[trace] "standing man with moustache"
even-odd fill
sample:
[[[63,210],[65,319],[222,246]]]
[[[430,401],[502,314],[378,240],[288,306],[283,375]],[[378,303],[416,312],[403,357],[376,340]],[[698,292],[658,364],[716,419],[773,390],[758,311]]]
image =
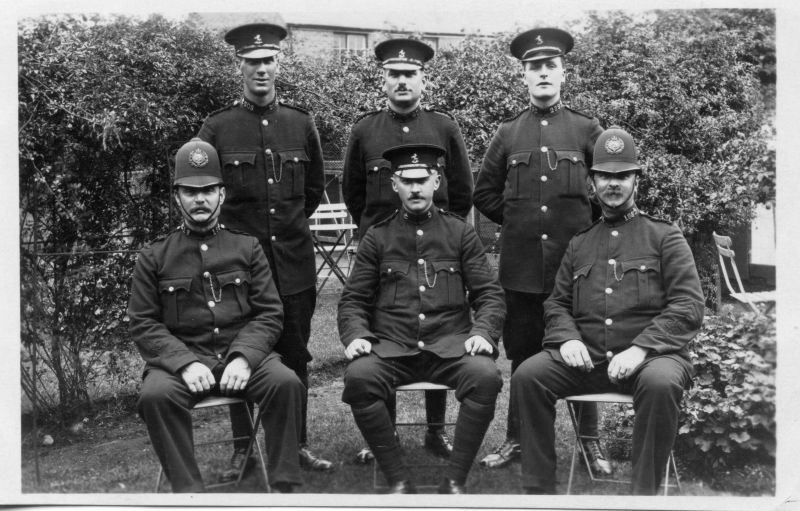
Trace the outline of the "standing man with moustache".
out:
[[[552,290],[556,271],[570,238],[581,229],[589,225],[596,216],[589,199],[586,181],[588,169],[591,165],[594,144],[602,130],[597,119],[567,107],[561,102],[561,89],[566,77],[564,56],[573,48],[573,38],[565,31],[554,28],[538,28],[521,33],[511,42],[510,51],[521,63],[532,106],[500,125],[488,148],[476,183],[474,197],[475,207],[492,221],[501,225],[499,276],[506,296],[507,314],[502,337],[507,357],[511,360],[512,375],[523,361],[541,351],[545,327],[543,303]],[[490,468],[504,467],[520,456],[519,433],[519,417],[515,402],[510,400],[506,441],[480,463]],[[586,451],[599,471],[610,475],[612,467],[605,458],[597,441],[585,441]],[[597,412],[594,404],[583,407],[581,429],[585,435],[596,435]]]
[[[226,32],[225,41],[234,46],[243,83],[243,95],[240,100],[210,115],[201,127],[198,136],[213,145],[218,151],[229,196],[222,209],[221,220],[228,226],[248,233],[258,238],[270,263],[284,309],[283,331],[274,349],[283,357],[283,362],[295,372],[306,387],[303,409],[302,432],[298,448],[301,466],[307,469],[326,471],[334,469],[332,463],[317,456],[309,449],[307,442],[307,391],[309,383],[307,365],[311,358],[307,345],[309,340],[311,320],[316,304],[316,276],[315,257],[308,219],[319,205],[324,187],[323,159],[319,136],[312,117],[306,110],[279,101],[275,85],[279,69],[280,42],[288,34],[282,22],[246,24]],[[231,409],[234,436],[246,435],[250,427],[245,414]],[[243,462],[246,445],[235,445],[230,468],[224,475],[234,478]]]
[[[419,40],[400,38],[382,41],[375,48],[375,54],[383,69],[383,89],[387,97],[387,108],[368,113],[357,120],[352,130],[345,157],[343,172],[343,189],[344,201],[358,227],[359,237],[363,236],[371,225],[388,217],[402,205],[393,189],[391,165],[383,156],[384,151],[397,145],[415,143],[428,143],[444,148],[444,154],[438,159],[444,172],[439,174],[440,184],[433,197],[434,204],[465,219],[472,206],[472,176],[466,147],[458,125],[450,115],[421,105],[421,98],[426,85],[425,65],[434,55],[434,49]],[[426,416],[429,424],[443,424],[445,415],[446,391],[426,391]],[[440,456],[448,457],[452,446],[443,426],[429,426],[425,439],[425,447]],[[364,463],[373,457],[369,448],[364,448],[357,455],[357,460]],[[394,402],[388,402],[390,413],[394,416]]]

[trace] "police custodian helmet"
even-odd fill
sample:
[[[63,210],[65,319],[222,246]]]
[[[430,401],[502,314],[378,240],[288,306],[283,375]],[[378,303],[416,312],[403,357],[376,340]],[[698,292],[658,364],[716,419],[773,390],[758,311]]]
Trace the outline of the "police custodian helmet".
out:
[[[600,135],[595,143],[593,155],[593,164],[589,172],[596,171],[611,173],[634,171],[642,174],[642,168],[639,164],[633,138],[630,134],[618,126],[612,126]]]
[[[201,188],[213,185],[223,185],[219,158],[217,152],[213,146],[199,138],[193,138],[179,149],[176,154],[173,186],[179,186]]]

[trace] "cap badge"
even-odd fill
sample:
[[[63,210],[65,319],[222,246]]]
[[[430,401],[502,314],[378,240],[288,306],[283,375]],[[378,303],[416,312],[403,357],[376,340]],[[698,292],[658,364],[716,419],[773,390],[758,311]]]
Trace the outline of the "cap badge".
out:
[[[416,153],[413,153],[411,157],[411,162],[415,164],[417,164],[419,163],[419,159]]]
[[[625,146],[623,141],[619,136],[614,135],[606,141],[604,146],[607,153],[610,154],[618,154],[622,152]]]
[[[541,36],[542,35],[537,35],[535,39],[535,43],[537,46],[543,44],[543,40]]]
[[[406,58],[405,53],[403,49],[401,49],[398,54],[398,58]]]
[[[208,164],[209,160],[208,154],[200,148],[196,148],[190,152],[189,157],[189,162],[192,166],[197,168],[201,168]]]
[[[262,41],[260,34],[256,34],[254,38],[254,44],[259,45],[263,44]]]

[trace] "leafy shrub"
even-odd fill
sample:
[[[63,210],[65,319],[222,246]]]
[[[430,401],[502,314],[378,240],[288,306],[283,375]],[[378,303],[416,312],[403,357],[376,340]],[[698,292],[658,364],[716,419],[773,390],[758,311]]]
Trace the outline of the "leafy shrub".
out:
[[[723,315],[707,317],[703,329],[691,344],[691,354],[696,373],[693,387],[686,393],[677,446],[681,453],[681,458],[693,462],[697,468],[714,469],[739,466],[752,461],[774,461],[776,444],[775,399],[776,338],[774,317],[757,316],[751,312],[727,312]]]

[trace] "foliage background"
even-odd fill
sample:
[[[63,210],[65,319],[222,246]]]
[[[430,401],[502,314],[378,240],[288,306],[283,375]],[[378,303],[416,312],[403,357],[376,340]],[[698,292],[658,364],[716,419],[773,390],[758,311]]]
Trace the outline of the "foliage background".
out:
[[[117,378],[121,388],[136,386],[124,361],[131,345],[124,326],[127,290],[134,252],[173,223],[168,203],[170,154],[197,131],[206,115],[238,98],[241,88],[230,49],[219,36],[189,22],[175,22],[156,16],[147,19],[57,16],[23,20],[18,25],[18,96],[23,388],[29,397],[36,384],[40,411],[68,423],[93,404],[92,384]],[[634,134],[646,171],[638,202],[645,211],[679,221],[691,243],[709,303],[716,294],[716,264],[710,238],[711,230],[729,231],[749,220],[756,203],[775,203],[774,109],[775,57],[775,16],[772,10],[678,10],[594,13],[571,23],[577,47],[569,56],[565,103],[598,117],[604,127],[619,123]],[[519,66],[506,52],[513,33],[491,38],[469,37],[458,47],[440,51],[429,70],[426,104],[451,113],[459,122],[473,162],[477,166],[498,124],[528,106]],[[340,159],[352,123],[364,113],[383,106],[379,71],[371,57],[346,55],[339,59],[309,59],[290,54],[281,56],[280,93],[283,100],[312,108],[328,159]],[[30,372],[32,356],[41,361],[37,375]],[[761,441],[756,450],[769,454],[769,441]],[[744,424],[741,430],[750,431],[764,424]],[[710,389],[719,383],[713,379],[701,384]]]

